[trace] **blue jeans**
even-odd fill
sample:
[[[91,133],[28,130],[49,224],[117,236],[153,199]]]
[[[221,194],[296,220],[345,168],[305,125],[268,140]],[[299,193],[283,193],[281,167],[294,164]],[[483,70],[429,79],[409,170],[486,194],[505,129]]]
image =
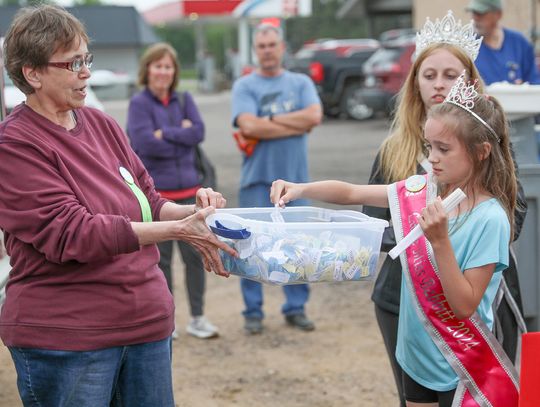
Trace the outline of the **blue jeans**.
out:
[[[243,313],[244,317],[257,318],[264,319],[264,312],[262,311],[263,301],[263,293],[262,284],[258,282],[246,279],[241,279],[241,288],[244,302],[246,307]],[[287,301],[282,305],[282,313],[285,315],[303,314],[305,305],[309,298],[309,285],[305,284],[297,284],[283,286],[283,290]],[[241,189],[239,195],[239,207],[269,207],[273,206],[269,197],[270,189],[271,185],[263,184],[257,184]],[[288,206],[304,206],[310,203],[306,200],[297,200],[288,204]]]
[[[9,347],[17,373],[17,382],[19,393],[25,407],[144,407],[153,406],[174,407],[172,384],[172,351],[170,337],[157,342],[110,348],[93,351],[62,351]]]

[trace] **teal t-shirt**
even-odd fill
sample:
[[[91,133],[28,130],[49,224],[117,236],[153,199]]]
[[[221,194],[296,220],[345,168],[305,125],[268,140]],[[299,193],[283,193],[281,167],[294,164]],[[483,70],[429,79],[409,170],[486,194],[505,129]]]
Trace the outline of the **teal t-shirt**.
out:
[[[450,219],[449,226],[451,232],[450,239],[458,265],[462,271],[490,264],[496,264],[495,272],[478,307],[477,312],[491,330],[493,323],[493,316],[492,305],[502,278],[502,271],[508,267],[510,230],[508,218],[504,210],[496,199],[489,199],[479,204],[468,214],[462,215],[458,218]],[[403,369],[410,377],[423,386],[436,391],[448,391],[457,387],[458,377],[430,337],[418,317],[406,285],[406,280],[402,278],[401,293],[401,304],[399,318],[396,358]],[[452,231],[452,227],[462,220],[461,216],[468,216],[465,222],[461,223],[458,228]]]
[[[242,113],[250,113],[258,117],[262,117],[292,112],[303,109],[314,104],[321,104],[313,81],[306,75],[283,70],[283,73],[275,77],[266,77],[253,73],[236,81],[232,90],[232,118],[233,126],[237,126],[236,119]],[[261,140],[250,157],[243,160],[240,186],[245,187],[259,183],[268,184],[279,178],[294,182],[308,182],[307,146],[305,133],[288,137],[269,140]]]

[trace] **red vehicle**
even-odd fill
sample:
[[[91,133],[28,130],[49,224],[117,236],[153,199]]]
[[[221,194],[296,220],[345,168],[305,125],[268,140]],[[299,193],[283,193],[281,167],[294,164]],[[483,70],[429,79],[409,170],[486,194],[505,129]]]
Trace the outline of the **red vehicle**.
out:
[[[362,91],[363,100],[368,106],[376,112],[383,112],[388,115],[394,110],[396,96],[400,90],[407,76],[412,65],[412,60],[415,49],[414,37],[409,37],[387,42],[367,60],[363,67],[365,76],[364,87]]]

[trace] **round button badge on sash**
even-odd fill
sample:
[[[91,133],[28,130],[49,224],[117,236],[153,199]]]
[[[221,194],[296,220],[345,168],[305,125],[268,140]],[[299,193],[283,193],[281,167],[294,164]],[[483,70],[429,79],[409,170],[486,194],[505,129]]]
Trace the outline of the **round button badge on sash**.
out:
[[[134,178],[126,168],[121,166],[120,168],[119,166],[119,171],[121,175],[126,182],[130,184],[133,184],[134,182]]]
[[[420,175],[414,175],[410,177],[405,181],[405,188],[410,192],[418,192],[422,190],[426,185],[426,179],[424,176]]]

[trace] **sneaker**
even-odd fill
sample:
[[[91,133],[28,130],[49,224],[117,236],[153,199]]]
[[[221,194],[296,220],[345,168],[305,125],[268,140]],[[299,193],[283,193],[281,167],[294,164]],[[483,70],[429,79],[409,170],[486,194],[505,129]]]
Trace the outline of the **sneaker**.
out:
[[[304,331],[312,331],[316,328],[315,327],[314,323],[306,317],[306,315],[302,313],[303,314],[299,314],[287,315],[285,317],[286,322],[290,325]]]
[[[210,322],[203,316],[199,316],[197,317],[193,317],[189,323],[186,328],[187,333],[191,335],[200,339],[206,339],[216,337],[219,335],[218,328]]]
[[[259,318],[250,317],[246,317],[245,320],[244,328],[247,334],[252,335],[254,335],[261,334],[263,330],[262,320]]]

